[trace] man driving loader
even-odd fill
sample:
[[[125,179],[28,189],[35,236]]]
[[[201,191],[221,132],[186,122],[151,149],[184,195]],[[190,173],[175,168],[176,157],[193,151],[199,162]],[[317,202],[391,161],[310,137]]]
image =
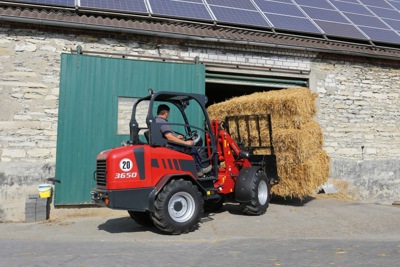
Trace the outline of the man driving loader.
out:
[[[176,134],[168,123],[168,118],[170,110],[169,105],[162,104],[158,106],[157,112],[156,123],[163,123],[160,128],[163,137],[170,141],[181,144],[187,146],[193,146],[195,145],[193,140],[184,140],[182,135]],[[190,153],[195,160],[196,164],[197,174],[199,177],[211,171],[212,167],[211,164],[203,168],[202,165],[202,161],[199,155],[194,147],[191,147]],[[171,145],[173,149],[184,152],[181,148],[177,146]]]

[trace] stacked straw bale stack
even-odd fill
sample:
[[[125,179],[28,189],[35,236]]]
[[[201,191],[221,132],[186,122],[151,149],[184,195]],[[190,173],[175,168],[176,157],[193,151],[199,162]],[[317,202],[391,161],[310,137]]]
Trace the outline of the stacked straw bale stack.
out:
[[[208,111],[210,119],[224,120],[226,116],[241,115],[251,115],[255,114],[262,115],[271,114],[273,131],[273,142],[277,159],[278,173],[281,179],[280,183],[272,188],[273,194],[285,197],[294,197],[302,199],[313,194],[317,188],[327,181],[329,173],[329,164],[330,160],[326,152],[322,149],[323,141],[323,135],[320,125],[312,119],[316,115],[317,109],[315,102],[317,95],[306,88],[291,88],[277,91],[260,92],[235,98],[209,106]],[[269,133],[267,127],[261,130],[261,136],[263,144],[269,144]],[[250,139],[255,139],[258,135],[255,131],[255,126],[250,122],[251,133],[250,134]],[[264,149],[255,149],[253,154],[268,154],[271,152]],[[251,142],[256,144],[257,140],[242,140],[246,143]],[[244,132],[239,134],[246,139],[248,135]],[[231,130],[231,134],[234,139],[238,135]],[[240,127],[241,130],[245,127]]]

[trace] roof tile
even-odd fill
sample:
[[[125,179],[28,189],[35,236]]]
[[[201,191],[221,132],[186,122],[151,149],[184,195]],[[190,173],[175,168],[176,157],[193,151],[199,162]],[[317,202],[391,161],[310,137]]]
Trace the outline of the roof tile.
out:
[[[165,19],[116,15],[110,15],[87,14],[66,9],[62,10],[40,8],[18,7],[5,6],[0,3],[0,21],[4,21],[28,23],[46,25],[46,23],[53,26],[68,27],[75,28],[84,27],[84,29],[98,29],[99,26],[105,26],[104,30],[108,30],[116,32],[120,31],[145,34],[165,34],[169,37],[176,38],[211,39],[218,39],[227,42],[233,42],[258,46],[272,45],[301,50],[307,50],[327,53],[350,54],[361,56],[386,58],[391,59],[400,60],[400,47],[382,47],[365,44],[354,43],[301,36],[278,34],[267,31],[260,31],[249,29],[242,29],[202,23],[169,20]]]

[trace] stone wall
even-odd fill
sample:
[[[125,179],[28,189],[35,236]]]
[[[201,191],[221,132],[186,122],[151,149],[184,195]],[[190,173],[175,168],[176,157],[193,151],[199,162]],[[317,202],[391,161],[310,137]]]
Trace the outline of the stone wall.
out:
[[[318,100],[319,110],[317,118],[324,130],[325,138],[325,148],[333,159],[331,177],[346,180],[358,188],[358,196],[368,201],[391,202],[395,197],[400,199],[399,186],[399,146],[400,141],[399,118],[399,82],[400,72],[399,68],[389,68],[358,63],[322,60],[318,60],[317,54],[285,50],[276,50],[244,46],[214,45],[205,45],[201,43],[191,43],[176,45],[171,41],[158,39],[151,40],[134,37],[129,40],[96,37],[88,35],[45,33],[33,30],[23,30],[8,28],[0,28],[0,221],[23,220],[24,202],[27,195],[37,192],[37,184],[44,182],[46,178],[54,176],[57,134],[57,123],[60,65],[60,54],[81,45],[84,51],[99,51],[119,53],[141,56],[154,56],[192,60],[197,56],[203,61],[223,63],[234,63],[273,67],[311,70],[310,88],[321,96]],[[372,176],[371,169],[377,172]]]
[[[324,125],[325,133],[325,149],[336,157],[358,160],[400,158],[400,68],[372,66],[367,64],[328,61],[313,63],[317,78],[316,90],[319,94],[319,122]]]
[[[347,62],[338,60],[332,61],[322,61],[316,60],[312,63],[314,88],[319,94],[319,109],[317,117],[323,128],[324,136],[324,147],[332,158],[331,178],[341,179],[350,182],[355,190],[355,197],[372,202],[389,203],[400,199],[400,64],[396,67],[380,66],[356,62]]]

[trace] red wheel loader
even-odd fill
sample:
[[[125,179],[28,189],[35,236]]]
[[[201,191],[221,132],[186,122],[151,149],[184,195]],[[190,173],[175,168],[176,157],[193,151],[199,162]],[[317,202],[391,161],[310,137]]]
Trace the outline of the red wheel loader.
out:
[[[149,89],[149,95],[137,100],[133,106],[130,123],[130,140],[120,147],[101,152],[97,157],[97,165],[95,173],[96,187],[91,193],[92,202],[112,209],[127,210],[133,220],[140,225],[154,225],[162,231],[169,234],[178,234],[187,233],[197,228],[204,211],[216,211],[222,207],[224,202],[238,202],[244,214],[253,215],[261,215],[265,213],[269,204],[271,186],[279,182],[275,157],[272,142],[271,116],[260,116],[256,115],[227,117],[224,122],[209,119],[206,109],[207,99],[206,95],[165,91],[156,93]],[[162,123],[156,123],[156,110],[160,104],[166,104],[172,109],[167,122],[176,133],[194,141],[194,146],[187,146],[169,141],[163,135],[161,131]],[[199,176],[196,155],[200,159],[199,163],[212,166],[212,170]],[[260,148],[269,152],[264,155],[253,155],[253,148]],[[270,131],[266,143],[260,132]],[[230,135],[230,131],[235,132],[235,139]]]

